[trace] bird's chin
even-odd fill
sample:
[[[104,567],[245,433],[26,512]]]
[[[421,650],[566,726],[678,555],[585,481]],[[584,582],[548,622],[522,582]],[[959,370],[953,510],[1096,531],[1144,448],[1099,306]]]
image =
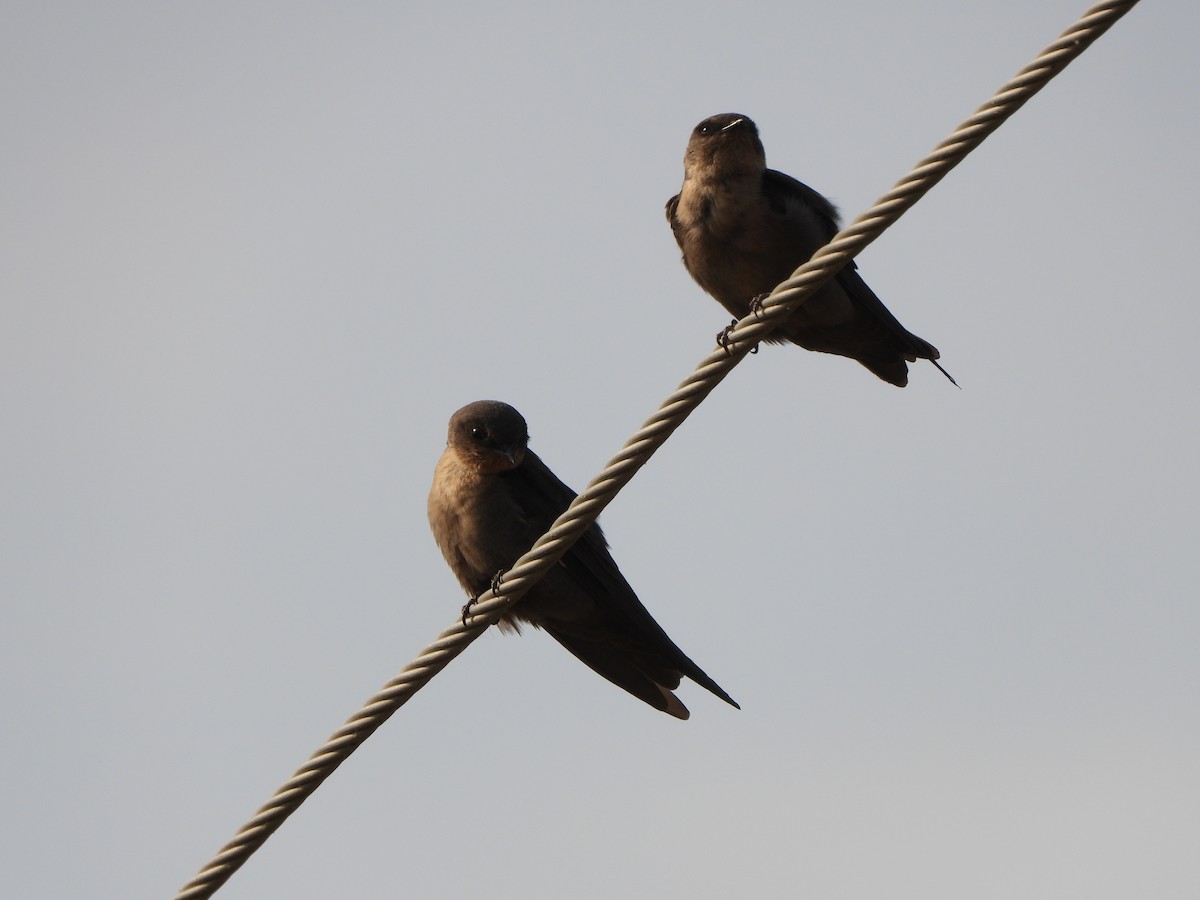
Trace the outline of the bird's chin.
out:
[[[512,454],[492,453],[479,460],[479,471],[484,475],[498,474],[518,468],[524,459],[524,451]]]

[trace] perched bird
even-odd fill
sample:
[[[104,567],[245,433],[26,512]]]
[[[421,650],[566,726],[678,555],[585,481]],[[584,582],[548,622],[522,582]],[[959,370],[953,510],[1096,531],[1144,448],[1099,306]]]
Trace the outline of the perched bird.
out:
[[[684,264],[697,283],[739,319],[747,315],[756,301],[786,279],[839,231],[838,213],[830,201],[806,185],[782,173],[766,168],[765,153],[754,122],[744,115],[729,113],[707,118],[693,129],[684,158],[684,181],[680,192],[666,203],[666,215],[682,253]],[[882,379],[902,388],[908,381],[907,361],[939,359],[938,350],[903,327],[860,277],[853,260],[814,294],[809,295],[766,341],[774,343],[789,341],[811,350],[840,355],[857,360]]]
[[[526,420],[512,406],[496,401],[479,401],[459,409],[450,420],[446,448],[438,464],[428,500],[428,517],[436,541],[459,582],[473,599],[479,596],[543,534],[576,496],[528,447]],[[675,645],[642,604],[612,559],[599,525],[593,524],[535,586],[509,609],[499,623],[503,630],[519,631],[521,621],[545,631],[595,672],[652,706],[683,720],[690,712],[674,693],[684,675],[735,707],[739,705]]]

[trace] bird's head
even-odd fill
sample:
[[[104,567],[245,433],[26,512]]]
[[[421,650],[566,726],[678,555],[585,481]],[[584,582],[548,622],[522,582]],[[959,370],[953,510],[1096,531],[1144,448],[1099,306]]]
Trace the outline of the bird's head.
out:
[[[755,123],[747,116],[735,113],[723,113],[706,118],[693,129],[685,155],[685,170],[686,174],[736,174],[742,170],[762,172],[765,168],[765,154]]]
[[[507,404],[497,401],[477,401],[461,408],[450,419],[447,444],[469,465],[481,474],[493,474],[517,468],[523,461],[529,438],[526,422],[519,412]]]

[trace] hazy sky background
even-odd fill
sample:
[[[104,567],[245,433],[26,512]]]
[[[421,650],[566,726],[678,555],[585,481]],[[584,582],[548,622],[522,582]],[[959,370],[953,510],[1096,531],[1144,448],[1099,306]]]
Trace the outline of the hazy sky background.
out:
[[[427,530],[425,497],[451,412],[474,399],[504,399],[525,413],[536,450],[568,483],[581,488],[709,349],[728,316],[687,277],[661,209],[681,181],[684,142],[701,117],[736,110],[757,119],[771,164],[831,196],[852,219],[1084,10],[1085,2],[624,3],[487,6],[423,3],[9,3],[0,8],[0,553],[3,897],[170,897],[349,714],[453,619],[464,599]],[[844,359],[773,346],[739,366],[602,516],[621,568],[670,635],[743,705],[741,713],[687,683],[688,723],[653,711],[586,669],[543,634],[483,636],[357,752],[220,892],[220,898],[433,897],[1190,898],[1200,886],[1200,585],[1195,269],[1200,7],[1192,0],[1139,5],[860,258],[863,275],[907,327],[939,347],[962,392],[922,364],[901,392]]]

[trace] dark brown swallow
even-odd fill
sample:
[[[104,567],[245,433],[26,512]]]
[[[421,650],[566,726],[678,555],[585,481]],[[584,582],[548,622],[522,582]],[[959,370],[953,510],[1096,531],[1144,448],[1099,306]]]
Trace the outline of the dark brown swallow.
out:
[[[576,496],[529,448],[526,421],[515,408],[497,401],[479,401],[459,409],[450,419],[447,446],[437,466],[428,501],[428,517],[436,541],[463,589],[476,599],[540,537]],[[674,693],[684,675],[735,707],[739,705],[675,645],[642,604],[615,564],[599,525],[594,523],[536,585],[509,609],[499,623],[502,630],[519,631],[519,622],[544,630],[595,672],[652,706],[683,720],[690,712]]]
[[[684,158],[684,181],[680,192],[666,203],[666,215],[682,253],[684,264],[697,283],[736,317],[744,318],[757,300],[783,282],[839,231],[839,214],[831,202],[810,187],[782,173],[766,168],[765,153],[754,122],[744,115],[729,113],[706,118],[692,132]],[[811,350],[845,356],[857,360],[882,379],[903,388],[908,382],[907,363],[920,359],[937,360],[941,354],[932,345],[906,330],[860,277],[852,260],[831,280],[801,303],[767,341],[773,343],[789,341]]]

